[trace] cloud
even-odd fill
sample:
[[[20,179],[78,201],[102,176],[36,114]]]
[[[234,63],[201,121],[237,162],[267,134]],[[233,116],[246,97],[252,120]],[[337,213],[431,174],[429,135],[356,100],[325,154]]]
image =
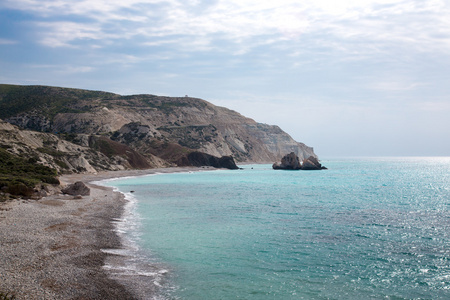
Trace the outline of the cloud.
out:
[[[333,64],[363,61],[396,64],[400,61],[416,61],[420,55],[448,55],[450,51],[450,10],[446,2],[439,0],[342,0],[338,1],[322,0],[303,2],[296,0],[284,0],[276,1],[260,0],[257,4],[252,0],[217,0],[213,1],[195,0],[188,1],[174,0],[131,0],[127,1],[85,0],[80,1],[60,0],[6,0],[1,6],[23,11],[34,16],[27,22],[38,43],[54,49],[65,47],[83,51],[90,57],[98,57],[102,55],[105,60],[123,57],[126,65],[165,60],[175,60],[188,57],[200,63],[209,55],[222,56],[231,64],[238,62],[274,68],[278,67],[281,58],[285,69],[319,68]],[[397,88],[381,82],[377,88],[388,90]]]
[[[80,40],[101,41],[104,46],[122,40],[140,41],[142,45],[153,45],[174,44],[181,40],[187,45],[184,49],[204,51],[216,51],[215,43],[225,43],[235,54],[245,54],[263,44],[262,40],[271,40],[270,45],[288,44],[293,52],[300,48],[305,49],[321,46],[342,53],[350,53],[362,57],[367,53],[371,54],[384,51],[388,51],[390,47],[399,46],[410,49],[412,47],[418,51],[435,51],[448,52],[450,48],[450,12],[445,2],[437,0],[417,1],[391,0],[342,0],[338,1],[318,0],[307,3],[291,0],[270,1],[262,0],[257,2],[247,0],[189,1],[135,0],[123,1],[89,0],[81,1],[59,0],[8,0],[3,5],[8,7],[33,13],[41,18],[36,24],[41,28],[42,44],[53,47],[75,46]],[[60,21],[63,17],[70,18],[78,17],[79,21]],[[309,36],[313,36],[318,40],[311,42]]]
[[[30,66],[31,68],[36,69],[47,70],[51,70],[57,74],[67,74],[86,73],[92,72],[96,69],[95,68],[90,66],[79,66],[66,64],[64,65],[39,65],[35,64]]]
[[[43,30],[42,34],[42,38],[39,42],[49,47],[72,47],[76,46],[75,42],[82,40],[100,40],[108,37],[97,24],[81,24],[77,22],[38,22],[34,24],[39,27]]]

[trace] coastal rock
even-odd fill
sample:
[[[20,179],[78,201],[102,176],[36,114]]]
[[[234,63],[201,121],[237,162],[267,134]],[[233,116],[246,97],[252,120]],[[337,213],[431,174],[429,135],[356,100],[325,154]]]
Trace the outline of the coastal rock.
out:
[[[79,181],[78,181],[74,183],[63,189],[62,188],[62,193],[74,196],[80,195],[81,196],[86,196],[90,195],[90,190],[83,182]]]
[[[235,163],[233,157],[229,156],[216,157],[209,154],[204,153],[196,151],[194,151],[183,157],[176,163],[180,166],[196,166],[194,167],[211,166],[216,168],[239,169]]]
[[[321,164],[316,157],[310,156],[310,157],[304,160],[303,160],[301,169],[304,170],[318,170],[327,169],[327,168],[321,165]]]
[[[235,169],[239,169],[234,160],[232,156],[223,156],[221,157],[220,157],[218,162],[220,167],[220,168]]]
[[[297,170],[301,169],[301,166],[299,158],[294,152],[291,152],[291,153],[284,156],[281,160],[281,164],[277,163],[274,163],[272,167],[274,169],[293,170]]]
[[[314,156],[310,156],[306,159],[304,159],[300,164],[300,161],[297,155],[293,152],[290,152],[292,153],[286,155],[282,158],[281,163],[274,163],[272,166],[273,169],[292,170],[318,170],[327,169],[326,167],[322,166],[318,159]]]

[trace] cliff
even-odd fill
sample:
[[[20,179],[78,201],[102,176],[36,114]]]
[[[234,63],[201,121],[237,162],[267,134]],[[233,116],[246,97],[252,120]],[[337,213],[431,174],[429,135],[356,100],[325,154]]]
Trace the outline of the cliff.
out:
[[[42,86],[0,85],[0,118],[25,130],[16,133],[17,137],[26,139],[26,146],[21,151],[28,151],[32,148],[41,153],[42,163],[58,168],[58,164],[67,166],[67,170],[73,171],[77,168],[83,168],[89,172],[104,169],[114,169],[144,167],[154,167],[175,165],[193,152],[200,152],[217,157],[232,156],[237,162],[271,162],[279,160],[286,153],[294,152],[301,159],[315,155],[312,148],[297,142],[278,127],[259,123],[236,112],[223,107],[219,107],[201,99],[186,97],[170,97],[150,95],[138,95],[124,96],[105,92]],[[50,151],[41,149],[50,149],[57,151],[71,153],[72,158],[64,157],[62,163],[48,157]],[[15,152],[20,151],[18,147]]]
[[[31,160],[38,164],[49,167],[56,170],[59,174],[66,173],[96,173],[97,171],[112,170],[123,170],[129,168],[138,168],[141,166],[132,164],[127,160],[128,156],[122,155],[115,153],[112,155],[108,156],[99,151],[96,151],[92,148],[75,144],[60,138],[54,134],[39,132],[28,130],[21,130],[16,126],[0,120],[0,148],[13,155]],[[150,166],[147,164],[140,167],[145,168]],[[133,149],[129,148],[130,152]]]

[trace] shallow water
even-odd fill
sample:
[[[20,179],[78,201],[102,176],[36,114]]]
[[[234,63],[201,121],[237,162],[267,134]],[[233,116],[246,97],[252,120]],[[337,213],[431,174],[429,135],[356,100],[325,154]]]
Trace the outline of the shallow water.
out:
[[[123,192],[135,191],[128,196],[133,200],[120,230],[138,250],[134,251],[134,263],[129,269],[150,264],[157,266],[158,284],[162,284],[161,297],[169,299],[404,299],[450,299],[450,158],[366,158],[362,159],[339,159],[321,161],[330,170],[318,171],[275,171],[268,165],[245,165],[244,170],[165,174],[116,180],[108,182]],[[149,281],[154,281],[156,277],[149,276]]]

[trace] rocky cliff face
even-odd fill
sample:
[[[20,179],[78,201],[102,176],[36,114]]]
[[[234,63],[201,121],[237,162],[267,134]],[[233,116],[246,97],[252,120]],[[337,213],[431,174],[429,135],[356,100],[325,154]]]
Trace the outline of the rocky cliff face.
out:
[[[122,96],[110,93],[50,87],[0,85],[0,117],[20,127],[39,131],[56,133],[87,151],[91,149],[90,136],[110,140],[130,147],[138,154],[144,156],[151,165],[175,164],[183,156],[194,151],[201,152],[218,157],[231,155],[237,162],[271,162],[279,160],[286,153],[294,152],[300,159],[315,155],[312,148],[295,141],[286,133],[276,126],[258,123],[231,110],[216,106],[204,100],[186,97],[166,97],[151,95],[142,95]],[[67,147],[62,141],[56,147]],[[31,131],[27,134],[32,135]]]
[[[116,152],[106,155],[100,151],[96,151],[90,147],[81,146],[64,140],[53,134],[26,130],[21,130],[17,127],[0,120],[0,147],[5,149],[10,153],[25,158],[33,159],[37,163],[56,169],[60,173],[95,173],[99,171],[110,170],[120,170],[134,168],[140,168],[151,167],[147,164],[145,165],[133,164],[129,156]],[[129,147],[128,152],[133,150]]]

